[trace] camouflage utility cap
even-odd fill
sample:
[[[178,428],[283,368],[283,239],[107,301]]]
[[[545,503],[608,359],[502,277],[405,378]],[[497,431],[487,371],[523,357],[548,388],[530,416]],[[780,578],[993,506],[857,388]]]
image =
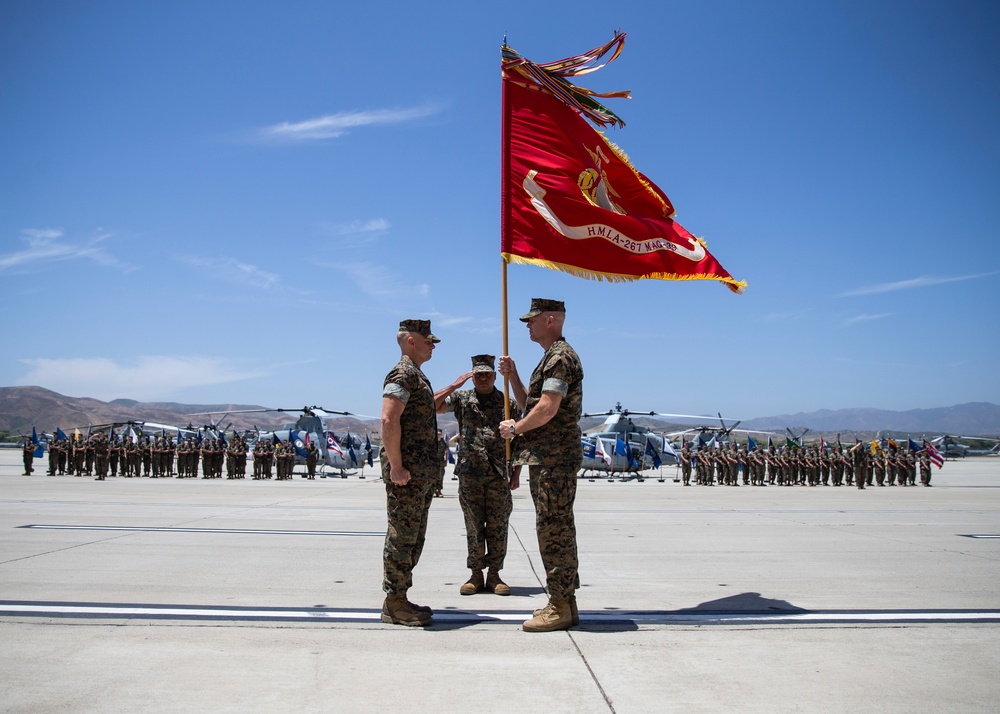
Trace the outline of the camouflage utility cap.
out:
[[[472,356],[473,373],[488,372],[495,372],[495,356],[487,354]]]
[[[539,298],[532,298],[530,311],[521,317],[519,321],[526,322],[533,317],[545,312],[561,312],[565,313],[565,306],[563,301]]]
[[[432,342],[438,343],[441,340],[431,333],[430,320],[409,319],[401,321],[399,325],[399,331],[419,334],[432,340]]]

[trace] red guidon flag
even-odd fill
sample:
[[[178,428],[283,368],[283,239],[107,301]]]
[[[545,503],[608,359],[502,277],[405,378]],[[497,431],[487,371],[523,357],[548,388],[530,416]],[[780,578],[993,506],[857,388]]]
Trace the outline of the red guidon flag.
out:
[[[747,283],[735,280],[707,250],[704,241],[695,237],[673,219],[674,209],[666,194],[633,166],[625,155],[582,117],[604,125],[624,123],[591,96],[628,96],[627,91],[598,95],[561,78],[599,69],[588,65],[612,49],[620,53],[625,34],[620,34],[610,43],[580,56],[541,65],[529,62],[508,47],[503,47],[504,135],[502,258],[508,262],[534,264],[591,279],[615,281],[646,279],[675,280],[720,280],[735,292],[742,292]]]

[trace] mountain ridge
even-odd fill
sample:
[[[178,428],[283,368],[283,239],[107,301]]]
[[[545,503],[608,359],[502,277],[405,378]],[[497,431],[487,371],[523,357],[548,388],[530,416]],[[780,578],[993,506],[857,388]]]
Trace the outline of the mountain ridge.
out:
[[[63,429],[112,422],[147,421],[184,426],[190,423],[207,424],[210,417],[192,418],[195,412],[213,412],[218,415],[245,409],[265,409],[260,405],[240,404],[205,404],[195,405],[172,402],[143,402],[123,398],[107,402],[85,397],[71,397],[37,386],[0,387],[0,429],[18,433],[29,433],[32,427],[49,432],[58,427]],[[953,406],[896,411],[867,407],[792,413],[743,420],[739,428],[784,432],[786,427],[796,430],[807,428],[816,433],[892,431],[917,434],[943,434],[1000,437],[1000,406],[987,402],[970,402]],[[222,425],[241,430],[258,428],[262,430],[276,429],[296,418],[294,412],[276,413],[261,412],[249,414],[229,413]],[[360,431],[378,431],[378,420],[352,417],[332,417],[325,420],[330,427]],[[453,425],[447,415],[440,415],[441,426],[447,429]],[[715,424],[714,418],[706,417],[705,424]]]

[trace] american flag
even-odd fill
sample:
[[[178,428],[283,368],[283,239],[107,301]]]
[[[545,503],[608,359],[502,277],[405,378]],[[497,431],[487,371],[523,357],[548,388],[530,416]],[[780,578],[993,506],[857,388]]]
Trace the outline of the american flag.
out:
[[[943,467],[944,459],[934,446],[925,439],[923,442],[923,447],[926,452],[933,463],[937,465],[939,469]]]
[[[327,432],[327,444],[328,450],[337,453],[342,459],[344,455],[342,450],[339,444],[335,438],[332,432]]]

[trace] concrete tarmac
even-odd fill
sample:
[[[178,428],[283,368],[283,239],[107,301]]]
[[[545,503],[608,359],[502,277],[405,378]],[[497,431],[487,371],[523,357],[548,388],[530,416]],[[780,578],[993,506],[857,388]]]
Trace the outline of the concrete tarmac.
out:
[[[464,525],[450,471],[444,497],[433,502],[426,548],[414,575],[411,600],[435,608],[435,625],[422,630],[380,623],[384,488],[369,467],[366,477],[256,481],[47,477],[43,458],[32,476],[21,476],[20,451],[0,452],[0,712],[371,712],[996,712],[1000,699],[1000,459],[984,457],[947,462],[928,488],[682,487],[671,468],[643,481],[580,480],[576,511],[581,563],[580,626],[567,632],[524,634],[519,624],[546,601],[527,485],[516,491],[505,577],[512,596],[458,594],[466,578]]]

